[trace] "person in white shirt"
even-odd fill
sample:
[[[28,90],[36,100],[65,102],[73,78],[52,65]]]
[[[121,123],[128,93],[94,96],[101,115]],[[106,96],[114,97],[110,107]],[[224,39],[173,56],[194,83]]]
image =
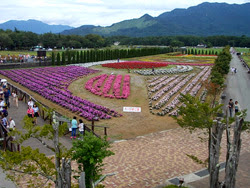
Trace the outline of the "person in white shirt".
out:
[[[9,117],[9,127],[7,128],[14,130],[15,128],[15,123],[13,119],[11,118],[13,117]]]
[[[4,106],[5,106],[4,100],[1,98],[0,99],[0,111],[2,111]]]
[[[84,124],[82,120],[83,119],[79,119],[79,126],[78,124],[80,134],[83,135],[84,133]]]
[[[29,107],[33,108],[34,104],[34,103],[31,98],[30,98],[28,102],[28,107]]]
[[[16,104],[17,109],[18,107],[18,98],[17,93],[18,92],[14,91],[12,92],[13,102],[15,104]]]
[[[39,109],[36,104],[33,105],[34,115],[34,122],[37,126],[37,119],[39,116]]]

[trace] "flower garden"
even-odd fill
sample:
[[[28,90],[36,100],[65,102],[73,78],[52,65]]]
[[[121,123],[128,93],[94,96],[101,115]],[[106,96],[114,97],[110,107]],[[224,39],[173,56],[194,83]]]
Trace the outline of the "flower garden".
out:
[[[65,67],[50,67],[29,69],[15,70],[4,71],[0,71],[0,74],[6,76],[12,80],[33,91],[39,94],[45,98],[75,113],[77,113],[88,120],[96,119],[110,119],[113,115],[113,117],[122,116],[115,111],[103,106],[95,104],[87,100],[85,100],[77,96],[73,96],[71,91],[67,90],[70,83],[80,77],[84,76],[98,72],[98,71],[82,67],[72,66]]]
[[[153,68],[164,67],[168,65],[168,62],[149,62],[133,61],[128,61],[126,62],[116,63],[112,63],[102,64],[103,67],[119,69],[138,69]]]
[[[196,75],[195,73],[187,74],[177,75],[170,77],[166,76],[162,77],[154,77],[153,79],[149,79],[147,89],[148,87],[149,108],[151,113],[163,116],[167,114],[172,115],[177,115],[176,107],[179,105],[181,96],[180,94],[189,94],[195,97],[201,88],[204,81],[207,80],[210,74],[211,70],[209,67],[203,67],[201,72]]]
[[[203,85],[203,81],[207,79],[209,76],[214,57],[199,57],[193,62],[191,58],[177,57],[173,56],[169,57],[177,61],[164,61],[168,56],[160,55],[154,56],[154,60],[152,56],[144,57],[139,57],[130,61],[123,61],[117,62],[111,61],[95,62],[64,66],[27,69],[5,70],[0,72],[0,74],[7,77],[26,88],[34,92],[41,102],[47,106],[51,105],[65,116],[70,118],[74,115],[90,120],[98,117],[99,120],[106,119],[110,119],[107,121],[101,121],[98,123],[109,127],[109,135],[122,135],[118,138],[128,138],[166,129],[176,127],[176,122],[170,116],[178,114],[177,107],[182,105],[180,101],[181,95],[189,93],[194,96],[198,96],[204,101],[206,94]],[[141,107],[141,113],[135,113],[123,112],[123,107]]]
[[[116,75],[110,74],[112,75],[103,74],[95,77],[94,77],[87,81],[87,82],[85,85],[85,89],[96,95],[103,96],[107,98],[126,99],[130,94],[130,75],[125,75],[123,80],[122,78],[124,77],[121,75]]]

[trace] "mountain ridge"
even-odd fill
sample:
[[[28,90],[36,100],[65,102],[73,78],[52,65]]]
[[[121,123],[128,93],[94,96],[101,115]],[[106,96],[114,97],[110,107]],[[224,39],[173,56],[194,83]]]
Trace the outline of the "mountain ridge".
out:
[[[250,23],[250,3],[239,4],[213,3],[205,2],[196,6],[192,6],[186,9],[182,8],[177,8],[169,12],[162,13],[157,17],[153,17],[147,14],[143,15],[142,17],[129,20],[125,20],[106,27],[94,27],[90,30],[85,30],[81,27],[70,30],[64,31],[61,33],[66,35],[71,34],[85,35],[90,33],[104,36],[121,35],[136,37],[153,36],[194,35],[202,36],[221,35],[229,35],[238,36],[245,35],[250,36],[250,26],[247,25]]]
[[[33,33],[41,34],[50,32],[53,33],[59,33],[65,30],[72,29],[73,29],[73,27],[65,25],[50,25],[38,20],[32,19],[28,19],[30,20],[10,20],[1,24],[0,25],[0,29],[6,30],[7,29],[14,31],[16,27],[17,30],[35,32]]]
[[[37,20],[17,21],[15,26],[10,26],[13,20],[0,24],[0,29],[9,29],[14,30],[16,27],[18,30],[29,31],[39,34],[50,32],[54,33],[58,33],[66,35],[79,35],[84,36],[88,34],[97,34],[103,36],[127,36],[134,37],[157,36],[168,36],[185,35],[208,36],[216,35],[239,36],[245,35],[250,36],[250,13],[250,3],[239,4],[213,3],[205,2],[196,6],[192,6],[188,8],[177,8],[171,11],[163,13],[156,17],[146,14],[138,18],[130,19],[115,23],[109,26],[82,25],[82,26],[75,28],[64,25],[49,25]]]

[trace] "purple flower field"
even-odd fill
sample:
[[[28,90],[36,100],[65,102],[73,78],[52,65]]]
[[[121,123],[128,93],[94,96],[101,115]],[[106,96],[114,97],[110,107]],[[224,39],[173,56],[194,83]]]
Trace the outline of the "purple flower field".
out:
[[[122,116],[115,111],[103,106],[95,104],[89,101],[73,95],[68,89],[69,84],[79,78],[86,75],[91,74],[98,72],[97,70],[76,66],[67,66],[65,67],[49,67],[29,69],[5,70],[0,72],[3,75],[18,83],[34,92],[38,93],[45,98],[79,115],[88,120],[92,120],[94,117],[98,117],[98,119],[109,119],[113,116],[114,117]]]

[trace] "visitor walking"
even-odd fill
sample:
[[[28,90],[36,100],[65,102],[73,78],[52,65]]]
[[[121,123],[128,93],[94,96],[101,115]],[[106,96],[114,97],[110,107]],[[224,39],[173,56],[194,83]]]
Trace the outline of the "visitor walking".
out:
[[[72,131],[71,135],[71,139],[74,138],[76,138],[76,131],[78,127],[77,125],[77,121],[75,116],[74,116],[71,122],[71,127]]]
[[[234,72],[236,75],[237,71],[237,68],[234,68]]]
[[[1,116],[2,118],[2,123],[5,128],[9,127],[8,126],[8,121],[6,117],[2,114]]]
[[[234,104],[232,99],[230,99],[228,104],[229,114],[230,112],[230,117],[232,117],[233,107],[234,109]]]
[[[231,67],[231,72],[233,76],[234,73],[234,67]]]
[[[30,106],[29,105],[27,112],[28,117],[33,118],[34,116],[34,111],[32,107]]]
[[[12,92],[13,102],[16,106],[18,109],[18,99],[17,92],[15,91]]]
[[[12,117],[9,117],[9,127],[8,125],[9,130],[14,130],[15,128],[15,122]]]
[[[235,101],[234,107],[235,111],[235,115],[236,114],[241,111],[240,105],[239,105],[238,101]]]
[[[81,118],[79,121],[79,131],[82,136],[84,133],[84,124]]]
[[[34,122],[36,126],[37,124],[37,119],[39,116],[39,109],[36,104],[33,105],[34,115]]]
[[[30,98],[28,102],[28,107],[29,107],[33,108],[34,104],[34,103],[31,98]]]
[[[4,100],[1,98],[0,99],[0,113],[2,111],[4,106],[5,106]]]
[[[9,92],[7,88],[5,88],[4,91],[4,100],[7,107],[10,107],[9,98]]]

